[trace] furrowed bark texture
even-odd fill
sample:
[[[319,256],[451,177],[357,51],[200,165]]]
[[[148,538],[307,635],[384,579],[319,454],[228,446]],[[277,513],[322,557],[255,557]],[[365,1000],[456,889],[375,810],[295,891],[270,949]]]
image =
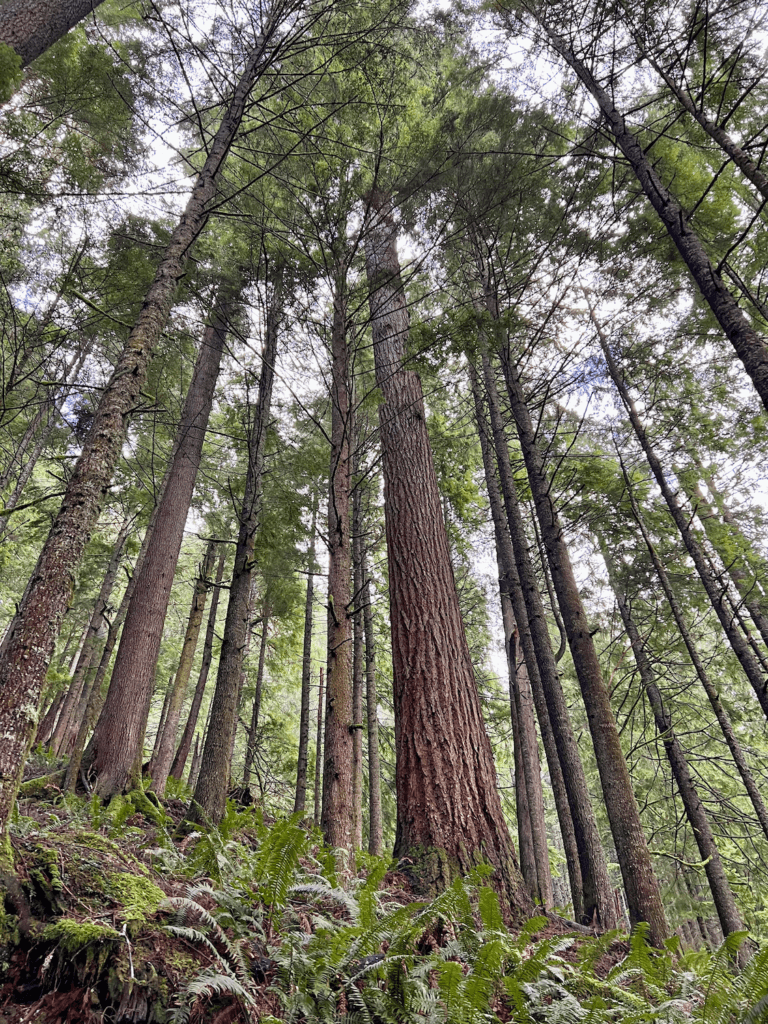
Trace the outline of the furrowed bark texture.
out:
[[[738,739],[733,725],[723,705],[716,685],[710,678],[692,637],[680,605],[675,595],[666,571],[649,534],[635,497],[629,476],[622,465],[624,477],[634,516],[643,537],[666,598],[697,675],[703,687],[722,732],[725,740],[764,833],[768,839],[768,812]]]
[[[606,929],[615,925],[615,912],[605,855],[595,819],[584,770],[553,653],[545,611],[529,550],[527,537],[509,457],[509,451],[501,417],[496,386],[488,356],[483,354],[483,369],[501,490],[514,556],[515,575],[510,574],[510,592],[521,639],[551,777],[557,787],[557,765],[561,771],[577,851],[581,889],[578,899],[574,898],[574,911],[577,921],[588,923],[594,921]],[[568,819],[561,803],[560,821],[564,842],[568,841]]]
[[[381,800],[381,780],[378,729],[378,706],[376,676],[376,658],[371,597],[371,582],[367,566],[367,546],[363,543],[361,555],[363,578],[363,590],[362,594],[365,638],[366,708],[368,744],[369,787],[369,835],[368,852],[374,855],[381,855],[383,848],[383,834]]]
[[[353,809],[353,837],[355,850],[362,849],[363,814],[363,728],[364,650],[364,633],[362,599],[363,583],[362,560],[362,549],[363,545],[362,528],[361,482],[358,474],[357,459],[353,454],[354,474],[355,479],[352,500],[353,609],[353,685],[352,689],[353,769],[352,789]],[[359,435],[356,431],[355,444],[359,444]]]
[[[186,522],[196,480],[227,331],[227,316],[232,304],[229,295],[220,297],[210,326],[206,328],[176,435],[173,458],[147,552],[128,610],[107,696],[93,739],[94,756],[89,768],[96,777],[95,792],[105,800],[136,781],[135,773],[142,756],[144,737],[155,680],[155,675],[166,615]],[[175,699],[171,692],[169,709]]]
[[[554,585],[581,691],[596,757],[606,809],[627,897],[631,923],[648,922],[650,943],[661,946],[668,933],[664,909],[642,826],[615,719],[559,520],[529,411],[518,376],[505,348],[500,353],[512,412],[514,417]]]
[[[34,733],[41,690],[63,616],[71,595],[76,571],[98,515],[122,448],[129,418],[140,397],[152,351],[166,323],[178,283],[185,270],[190,248],[206,224],[209,206],[216,193],[219,175],[241,122],[248,96],[264,65],[266,39],[249,55],[246,67],[224,115],[181,218],[164,253],[136,323],[99,402],[90,431],[74,469],[57,516],[33,574],[0,666],[0,848],[7,848],[6,825],[13,806],[26,755]]]
[[[332,327],[331,446],[328,513],[328,640],[322,813],[322,830],[327,843],[333,848],[349,850],[354,849],[353,773],[354,765],[352,679],[353,643],[350,587],[352,566],[350,509],[351,470],[350,451],[351,412],[350,407],[349,358],[346,334],[346,268],[339,270],[335,284]]]
[[[632,649],[645,693],[689,822],[706,874],[713,899],[724,934],[742,930],[744,925],[736,906],[736,902],[725,872],[707,814],[698,793],[689,769],[686,756],[674,730],[669,710],[665,707],[661,693],[655,681],[655,675],[633,616],[629,602],[618,579],[615,563],[604,540],[600,538],[600,549],[607,566],[609,578]]]
[[[0,41],[11,47],[21,57],[22,67],[26,67],[101,4],[103,0],[20,0],[8,0],[0,9]]]
[[[396,247],[396,233],[389,196],[374,192],[369,198],[370,210],[365,245],[377,383],[384,397],[380,412],[389,568],[397,763],[397,832],[394,856],[411,858],[415,881],[424,891],[442,889],[482,860],[495,866],[494,881],[509,914],[528,914],[532,904],[517,866],[514,849],[501,808],[491,747],[486,730],[457,597],[440,498],[428,437],[420,379],[403,366],[409,324]]]
[[[243,503],[239,512],[240,524],[216,684],[197,784],[186,818],[191,823],[197,821],[219,823],[225,811],[232,749],[236,732],[239,695],[244,658],[250,635],[251,586],[255,540],[260,520],[267,431],[269,423],[282,311],[282,273],[277,269],[266,313],[265,339],[257,401],[249,439],[249,458]]]
[[[677,248],[702,294],[751,378],[764,406],[768,409],[768,345],[765,338],[752,327],[709,257],[698,235],[690,226],[685,211],[662,181],[636,137],[627,127],[624,117],[617,109],[609,92],[599,84],[590,71],[557,32],[540,17],[539,21],[554,48],[569,65],[596,101],[609,128],[647,197]]]
[[[314,826],[319,827],[321,820],[321,802],[322,768],[323,761],[322,757],[323,739],[324,699],[324,671],[322,666],[319,671],[319,679],[316,736],[314,795]]]
[[[296,791],[293,813],[304,813],[306,804],[307,773],[309,742],[310,696],[311,682],[311,656],[314,610],[315,534],[316,530],[316,505],[312,512],[311,538],[307,561],[308,566],[303,646],[300,722]]]
[[[207,545],[200,573],[195,583],[189,617],[181,654],[173,685],[159,744],[155,753],[150,771],[154,792],[163,797],[176,745],[176,740],[182,708],[185,699],[206,604],[215,555],[215,541],[211,540]]]
[[[712,570],[703,550],[696,537],[689,517],[681,507],[667,479],[662,465],[647,435],[622,373],[613,356],[607,338],[591,314],[604,356],[607,368],[629,417],[632,427],[681,537],[724,632],[757,698],[764,715],[768,718],[768,676],[756,658],[738,624],[728,601],[727,588],[723,587]]]
[[[219,555],[204,643],[201,668],[184,730],[169,774],[178,780],[182,778],[197,724],[212,659],[214,634],[226,554],[226,547],[222,543]]]

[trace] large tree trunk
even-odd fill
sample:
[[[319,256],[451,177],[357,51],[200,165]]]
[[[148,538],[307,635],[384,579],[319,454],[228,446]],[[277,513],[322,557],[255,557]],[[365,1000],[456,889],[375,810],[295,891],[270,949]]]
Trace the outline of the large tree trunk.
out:
[[[7,0],[0,8],[0,41],[13,49],[21,59],[21,67],[25,67],[37,58],[100,5],[104,0]]]
[[[752,651],[736,620],[727,598],[727,588],[723,587],[712,570],[692,528],[690,518],[680,506],[675,493],[667,480],[663,467],[647,435],[622,373],[614,358],[606,337],[590,308],[591,317],[603,352],[607,368],[629,417],[633,429],[651,470],[710,601],[733,651],[736,655],[766,717],[768,718],[768,677]]]
[[[307,771],[308,761],[311,676],[311,654],[314,616],[314,587],[316,519],[317,507],[315,503],[312,512],[310,547],[307,558],[307,581],[303,646],[300,720],[296,791],[293,812],[303,814],[306,806]]]
[[[38,705],[45,675],[72,590],[75,573],[99,512],[121,451],[129,418],[136,405],[146,378],[150,356],[168,318],[178,282],[184,273],[191,248],[207,221],[210,205],[216,194],[219,175],[239,127],[251,89],[268,62],[266,56],[269,39],[278,25],[270,26],[247,61],[180,220],[161,259],[139,317],[98,404],[92,426],[72,474],[58,514],[35,569],[0,665],[0,733],[4,738],[0,750],[0,849],[5,857],[11,857],[6,828],[37,721]]]
[[[651,944],[661,945],[668,934],[663,904],[651,860],[610,700],[560,524],[529,411],[517,373],[506,350],[502,349],[502,363],[512,412],[514,417],[554,585],[586,711],[596,757],[606,809],[627,897],[631,924],[647,921]]]
[[[692,663],[712,708],[737,769],[746,789],[764,834],[768,839],[768,812],[738,739],[732,723],[722,703],[718,689],[711,679],[691,635],[680,605],[675,595],[668,576],[647,529],[635,496],[629,476],[622,465],[626,487],[635,519],[641,532],[666,598]]]
[[[409,323],[396,246],[396,232],[389,196],[375,192],[368,197],[370,207],[365,244],[376,377],[383,396],[380,415],[389,568],[397,764],[397,833],[394,855],[413,861],[409,871],[424,892],[443,888],[484,860],[495,868],[494,882],[509,914],[529,914],[532,905],[518,869],[513,846],[501,808],[494,765],[458,601],[435,471],[427,432],[421,384],[417,375],[403,367]]]
[[[153,758],[149,772],[155,792],[159,797],[163,797],[176,746],[176,740],[182,708],[185,699],[208,594],[215,555],[215,540],[209,540],[199,575],[195,583],[189,617],[181,654],[174,681],[159,744]]]
[[[331,444],[328,514],[328,641],[322,815],[323,834],[328,844],[335,849],[352,850],[354,845],[353,773],[354,768],[352,686],[351,550],[350,507],[351,470],[350,451],[351,410],[346,315],[346,267],[341,263],[334,284],[332,329]]]
[[[698,235],[691,225],[684,209],[661,180],[653,164],[636,137],[626,126],[625,118],[616,107],[610,92],[598,83],[592,73],[541,14],[535,16],[546,33],[553,47],[570,66],[596,101],[608,127],[622,153],[629,163],[644,193],[658,215],[709,306],[743,364],[764,404],[768,409],[768,346],[764,337],[754,329],[728,289],[718,269],[713,265]]]
[[[184,730],[169,774],[176,779],[181,780],[189,754],[197,723],[212,660],[214,634],[226,554],[226,546],[222,543],[219,557],[208,619],[202,657],[201,668]]]
[[[369,835],[368,852],[377,856],[382,855],[383,845],[383,835],[381,797],[381,777],[378,730],[378,704],[376,680],[376,658],[371,597],[371,582],[367,567],[367,546],[363,543],[361,557],[363,580],[363,590],[361,596],[363,607],[365,643],[366,699],[366,713],[368,744],[369,804]]]
[[[633,616],[628,599],[618,578],[615,562],[604,539],[599,537],[599,546],[608,570],[608,575],[631,646],[642,684],[655,721],[657,732],[661,740],[703,863],[716,909],[724,934],[742,930],[744,926],[736,906],[735,899],[726,875],[709,821],[689,769],[686,756],[674,730],[670,713],[664,705],[661,693],[655,681],[655,675]]]
[[[483,366],[499,479],[513,555],[505,553],[506,539],[502,532],[502,551],[510,595],[522,645],[553,788],[567,858],[576,919],[580,922],[596,923],[605,929],[615,926],[615,911],[605,855],[595,819],[584,770],[553,653],[545,611],[528,546],[528,541],[509,458],[509,452],[501,418],[496,387],[488,357],[483,355]],[[577,855],[574,860],[570,834],[572,829]],[[562,799],[563,789],[567,796],[567,804]]]
[[[236,731],[238,704],[244,656],[250,633],[251,588],[255,539],[261,516],[263,476],[280,326],[283,310],[282,271],[278,269],[273,280],[268,282],[271,290],[266,310],[265,337],[258,396],[249,438],[248,464],[230,592],[215,689],[199,774],[192,802],[186,816],[188,822],[220,822],[225,810],[232,748]]]
[[[105,799],[138,782],[145,733],[166,614],[187,518],[199,466],[228,326],[228,316],[234,305],[232,292],[226,290],[219,295],[211,324],[205,331],[177,432],[171,466],[144,564],[135,584],[134,594],[128,610],[107,696],[94,736],[91,770],[96,777],[95,792]]]

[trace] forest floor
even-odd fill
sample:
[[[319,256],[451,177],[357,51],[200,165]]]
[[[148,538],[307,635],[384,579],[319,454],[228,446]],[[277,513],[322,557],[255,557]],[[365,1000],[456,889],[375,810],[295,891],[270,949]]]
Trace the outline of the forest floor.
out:
[[[596,939],[568,935],[563,921],[539,917],[514,934],[503,928],[489,890],[461,884],[428,905],[414,895],[405,876],[368,857],[357,878],[339,879],[332,854],[293,820],[267,825],[255,810],[231,807],[220,830],[175,837],[186,806],[180,799],[168,800],[153,821],[124,804],[112,815],[96,801],[64,801],[55,787],[35,799],[21,800],[12,835],[18,880],[5,878],[5,910],[0,908],[0,1024],[147,1024],[169,1020],[228,1024],[308,1020],[428,1021],[467,1017],[489,1021],[548,1020],[547,1007],[572,1005],[575,1021],[586,1006],[606,1008],[605,1020],[623,1020],[620,1012],[674,998],[680,1014],[696,1005],[669,973],[650,977],[640,962],[640,980],[621,966],[648,953],[616,934]]]

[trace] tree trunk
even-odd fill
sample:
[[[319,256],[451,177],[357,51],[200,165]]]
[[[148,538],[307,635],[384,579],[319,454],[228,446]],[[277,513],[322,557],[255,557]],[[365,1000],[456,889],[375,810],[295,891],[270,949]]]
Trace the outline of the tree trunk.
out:
[[[256,684],[245,761],[243,781],[243,786],[248,786],[250,779],[250,773],[254,762],[262,696],[268,638],[268,630],[270,619],[269,613],[265,610],[262,620],[262,632],[260,644]]]
[[[180,717],[188,686],[208,594],[215,555],[215,541],[209,539],[199,575],[195,583],[191,608],[179,663],[171,690],[169,703],[158,746],[153,756],[150,772],[154,791],[159,798],[163,796],[174,755]]]
[[[744,925],[737,909],[735,899],[726,875],[708,817],[691,776],[686,757],[673,728],[669,711],[665,708],[661,694],[655,680],[655,675],[636,624],[633,618],[628,600],[618,579],[615,565],[604,539],[599,537],[599,546],[608,570],[609,581],[616,597],[621,616],[631,645],[643,688],[652,711],[658,735],[661,739],[705,870],[714,902],[724,934],[742,930]]]
[[[24,490],[31,477],[37,463],[53,430],[56,412],[52,409],[45,427],[41,432],[29,457],[22,468],[13,491],[7,500],[3,502],[3,514],[0,518],[0,539],[6,533],[12,511],[16,508]]]
[[[232,748],[236,731],[239,692],[244,656],[250,633],[251,586],[255,540],[261,514],[263,474],[280,327],[283,307],[282,272],[278,269],[273,280],[268,283],[272,290],[266,311],[265,338],[258,395],[249,437],[248,464],[228,606],[214,693],[200,771],[191,805],[185,818],[189,822],[220,822],[225,810]]]
[[[363,588],[362,551],[363,547],[362,524],[361,480],[359,474],[357,451],[353,457],[354,473],[354,487],[352,495],[353,511],[352,515],[353,609],[352,723],[353,755],[352,798],[353,812],[353,849],[362,849],[363,819],[363,728],[364,648],[364,632],[362,598]],[[356,431],[355,444],[359,446],[359,433]]]
[[[103,0],[7,0],[0,9],[0,41],[13,49],[21,59],[21,67],[25,67],[37,58],[100,5]]]
[[[381,778],[378,731],[378,704],[376,680],[376,658],[371,597],[370,578],[367,567],[367,548],[364,542],[362,546],[361,557],[363,580],[363,589],[362,594],[365,640],[366,702],[366,712],[368,744],[369,796],[369,837],[368,852],[376,856],[381,855],[383,850],[383,834],[381,800]]]
[[[569,65],[594,98],[619,148],[629,163],[644,193],[658,215],[709,306],[743,364],[764,404],[768,409],[768,346],[764,337],[754,329],[725,284],[719,271],[712,263],[697,233],[693,230],[681,205],[662,182],[652,163],[635,136],[627,127],[624,117],[617,109],[609,92],[600,85],[586,66],[569,47],[567,43],[539,14],[535,16],[546,33],[553,47]]]
[[[220,292],[211,323],[205,331],[177,432],[171,466],[160,503],[146,558],[135,584],[134,595],[128,610],[107,696],[93,739],[94,757],[90,768],[96,777],[95,790],[104,800],[137,783],[146,728],[166,614],[189,509],[194,490],[228,326],[228,318],[236,301],[231,290]]]
[[[660,946],[668,934],[663,904],[651,861],[610,701],[556,510],[529,411],[515,367],[511,363],[508,352],[502,349],[501,356],[505,379],[553,581],[586,711],[596,757],[606,809],[627,897],[631,923],[648,922],[650,943]]]
[[[354,845],[353,773],[354,769],[352,683],[351,675],[352,659],[350,498],[351,481],[350,440],[351,423],[346,313],[346,267],[341,261],[334,284],[332,329],[331,444],[328,514],[328,563],[327,670],[322,815],[322,828],[326,842],[334,849],[352,850]]]
[[[300,724],[296,790],[293,814],[305,812],[309,740],[311,672],[311,656],[314,610],[315,539],[317,507],[315,503],[312,511],[311,534],[310,545],[307,558],[307,582],[303,644]]]
[[[319,671],[319,682],[316,739],[315,772],[314,787],[314,826],[319,828],[321,820],[321,789],[323,753],[324,686],[324,671],[322,666]]]
[[[226,554],[226,546],[222,543],[218,561],[216,576],[208,619],[200,672],[186,724],[169,774],[177,780],[181,780],[194,736],[212,659],[214,637],[219,598]]]
[[[58,514],[35,569],[0,666],[0,733],[4,738],[0,755],[0,849],[5,859],[11,857],[6,826],[13,807],[26,756],[37,721],[38,705],[46,671],[72,590],[75,573],[99,512],[122,447],[130,415],[136,406],[146,378],[150,356],[168,318],[178,282],[184,273],[191,247],[207,222],[210,205],[216,194],[219,175],[239,127],[251,89],[267,64],[266,47],[277,26],[270,24],[255,50],[250,54],[180,220],[163,255],[136,324],[129,337],[110,381],[102,392],[92,426],[72,474]]]
[[[604,356],[607,368],[627,412],[635,434],[645,454],[649,466],[665,500],[671,516],[678,529],[724,632],[752,687],[764,714],[768,719],[768,679],[740,629],[728,605],[726,588],[722,587],[708,565],[704,551],[695,536],[689,518],[680,506],[675,495],[666,478],[663,467],[648,438],[623,376],[613,357],[607,340],[590,307],[590,313]]]
[[[641,532],[666,598],[692,663],[712,708],[732,757],[751,801],[764,834],[768,839],[768,811],[757,786],[731,721],[723,705],[716,685],[712,682],[696,647],[665,569],[648,532],[634,493],[629,476],[622,464],[623,474],[634,517]]]
[[[497,391],[488,356],[483,355],[483,366],[496,458],[512,553],[506,551],[506,532],[501,531],[501,549],[506,571],[506,586],[511,599],[531,685],[556,803],[567,860],[576,920],[609,929],[615,926],[614,904],[605,856],[595,819],[584,770],[554,658],[545,611],[530,554],[500,412]],[[476,388],[476,404],[482,421],[482,401]],[[562,798],[563,789],[567,796],[567,803]]]
[[[508,914],[529,914],[532,905],[519,872],[497,790],[495,769],[460,611],[427,429],[419,376],[403,367],[409,324],[396,247],[396,233],[389,196],[376,192],[370,194],[365,250],[377,384],[383,396],[380,414],[389,567],[397,763],[397,833],[394,856],[414,861],[409,871],[424,892],[443,888],[484,860],[495,867],[494,881]]]

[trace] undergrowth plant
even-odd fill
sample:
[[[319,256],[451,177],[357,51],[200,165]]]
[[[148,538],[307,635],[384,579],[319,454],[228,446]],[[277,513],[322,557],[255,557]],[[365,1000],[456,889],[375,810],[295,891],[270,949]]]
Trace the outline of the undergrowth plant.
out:
[[[567,935],[536,937],[549,921],[536,917],[515,934],[504,926],[495,892],[486,883],[487,873],[479,870],[429,902],[395,903],[381,887],[388,865],[384,859],[368,861],[368,874],[339,886],[332,857],[292,818],[268,828],[253,818],[248,824],[258,837],[255,848],[238,844],[234,834],[209,836],[201,849],[217,851],[218,884],[192,884],[185,896],[165,901],[162,907],[172,915],[167,930],[205,948],[213,962],[180,992],[171,1018],[180,1024],[217,998],[236,998],[248,1020],[262,1016],[256,1008],[267,992],[280,1003],[285,1024],[407,1024],[488,1024],[509,1020],[521,1024],[682,1024],[758,1024],[768,1018],[768,952],[756,951],[743,972],[735,971],[735,954],[745,935],[731,936],[716,952],[680,954],[676,939],[660,951],[649,946],[645,927],[635,929],[623,959],[601,976],[600,960],[619,938],[618,932],[595,938]]]

